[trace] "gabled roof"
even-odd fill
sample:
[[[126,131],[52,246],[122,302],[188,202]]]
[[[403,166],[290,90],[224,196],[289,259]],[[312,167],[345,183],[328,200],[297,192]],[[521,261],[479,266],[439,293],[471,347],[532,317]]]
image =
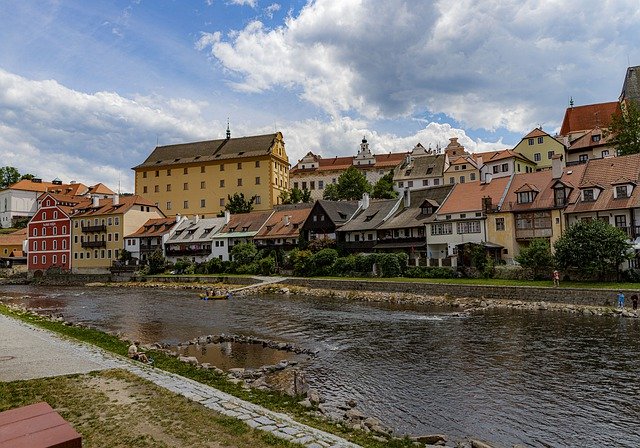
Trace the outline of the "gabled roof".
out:
[[[468,164],[470,164],[472,167],[477,169],[477,161],[471,155],[467,155],[465,156],[459,156],[452,160],[450,158],[450,166]]]
[[[393,181],[399,181],[437,177],[442,177],[443,175],[446,156],[445,154],[438,154],[436,155],[429,155],[416,157],[412,157],[410,165],[405,162],[397,166],[394,170]]]
[[[635,66],[633,67],[628,67],[626,73],[620,97],[620,100],[633,100],[637,102],[640,101],[640,66]]]
[[[477,160],[480,156],[484,164],[494,162],[498,162],[507,159],[514,158],[535,165],[535,163],[520,153],[509,149],[503,149],[503,150],[484,152],[474,153],[473,155]]]
[[[64,194],[47,192],[42,194],[39,198],[39,200],[43,200],[43,198],[47,196],[55,200],[58,208],[69,217],[70,217],[76,208],[82,208],[87,207],[91,205],[91,199],[87,197],[82,196],[78,196],[71,194]]]
[[[55,185],[52,187],[48,187],[47,191],[58,194],[78,196],[85,195],[89,191],[89,187],[81,183],[70,183],[72,184],[59,185]]]
[[[591,148],[609,145],[614,136],[607,132],[603,132],[599,127],[592,129],[585,134],[572,141],[567,149],[568,152],[581,151]],[[600,136],[599,140],[596,142],[592,141],[594,136]]]
[[[11,233],[7,234],[0,234],[0,246],[22,246],[23,241],[27,239],[27,228],[21,229]]]
[[[98,194],[111,195],[115,194],[113,191],[103,184],[99,183],[90,187],[89,188],[88,194]]]
[[[388,153],[386,154],[374,154],[375,163],[370,165],[365,164],[361,165],[353,165],[354,156],[323,158],[319,156],[313,155],[316,159],[315,160],[318,164],[318,168],[308,168],[302,169],[297,167],[297,165],[290,170],[290,174],[314,172],[319,171],[339,171],[348,169],[351,166],[361,169],[370,169],[393,168],[403,161],[408,153]]]
[[[482,210],[482,197],[491,197],[493,206],[499,205],[509,184],[511,177],[503,177],[491,180],[489,183],[480,183],[479,181],[455,184],[454,188],[436,214],[440,216],[445,214],[460,213]]]
[[[143,163],[132,169],[148,168],[189,163],[221,160],[233,158],[263,156],[269,154],[277,139],[282,139],[282,134],[278,133],[245,137],[204,141],[163,146],[156,147]]]
[[[374,229],[381,225],[393,210],[398,206],[400,201],[402,201],[402,197],[397,199],[375,200],[371,200],[367,209],[360,208],[357,213],[346,223],[337,230],[341,232],[370,230]]]
[[[170,231],[172,227],[176,225],[176,218],[154,218],[150,219],[132,234],[126,236],[127,238],[146,237],[155,237],[162,236],[166,234]]]
[[[298,238],[302,225],[306,221],[311,211],[312,207],[309,203],[307,208],[297,209],[288,209],[275,211],[255,236],[255,239],[293,238]]]
[[[210,241],[217,237],[224,226],[225,221],[225,217],[218,217],[214,218],[205,218],[189,220],[184,220],[180,222],[172,235],[167,239],[166,243],[188,243]]]
[[[158,212],[162,213],[154,203],[143,197],[138,195],[132,195],[130,196],[120,196],[118,205],[113,205],[113,198],[101,199],[100,198],[98,207],[93,207],[91,202],[82,208],[76,207],[73,217],[83,217],[126,213],[135,206],[147,206],[157,210]]]
[[[341,225],[351,218],[358,208],[358,201],[339,201],[317,200],[315,206],[322,208],[330,220],[336,225]]]
[[[270,211],[256,211],[248,213],[236,214],[232,214],[228,223],[221,229],[221,233],[253,232],[257,233],[269,218],[274,211],[268,210]]]
[[[566,109],[565,114],[559,135],[565,136],[575,133],[588,131],[597,127],[606,128],[610,126],[612,114],[620,112],[620,107],[618,102],[609,102],[578,106],[573,106]]]
[[[444,201],[453,188],[453,185],[445,185],[443,186],[414,190],[410,191],[410,203],[409,207],[404,207],[385,222],[379,226],[379,229],[397,229],[423,226],[427,222],[432,221],[436,214],[422,214],[422,208],[425,204],[435,208],[439,207]]]
[[[23,179],[13,184],[6,188],[12,190],[28,191],[37,192],[44,192],[51,188],[61,188],[63,185],[59,185],[49,182],[44,182],[36,181],[28,179]]]
[[[544,131],[540,128],[535,128],[522,138],[523,140],[526,139],[530,138],[546,136],[550,136],[549,134]]]

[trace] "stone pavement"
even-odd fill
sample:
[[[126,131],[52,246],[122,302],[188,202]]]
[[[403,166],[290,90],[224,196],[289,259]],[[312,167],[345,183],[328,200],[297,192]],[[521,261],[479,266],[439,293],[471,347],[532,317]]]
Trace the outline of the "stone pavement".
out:
[[[332,434],[299,423],[284,414],[274,412],[232,396],[216,389],[181,376],[135,362],[123,357],[106,352],[98,347],[64,338],[50,332],[0,314],[0,381],[11,381],[19,379],[29,379],[115,368],[123,369],[189,399],[200,402],[206,407],[222,414],[242,420],[250,427],[269,432],[278,437],[312,448],[355,448],[359,446]]]

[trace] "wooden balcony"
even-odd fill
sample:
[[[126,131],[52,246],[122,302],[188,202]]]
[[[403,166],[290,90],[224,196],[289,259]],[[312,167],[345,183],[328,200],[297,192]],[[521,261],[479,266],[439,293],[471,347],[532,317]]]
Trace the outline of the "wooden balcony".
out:
[[[545,238],[549,238],[553,236],[552,228],[539,228],[535,229],[516,229],[516,239],[525,239]]]

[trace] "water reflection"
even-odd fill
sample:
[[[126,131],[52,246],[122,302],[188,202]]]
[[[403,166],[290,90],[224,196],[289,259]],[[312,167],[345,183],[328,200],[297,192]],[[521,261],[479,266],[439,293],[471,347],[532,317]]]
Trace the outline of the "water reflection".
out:
[[[140,289],[5,287],[0,287],[0,295],[12,290],[16,296],[27,294],[39,296],[32,299],[17,299],[31,306],[42,306],[71,320],[90,322],[106,330],[118,331],[145,342],[164,342],[173,344],[207,334],[232,333],[291,342],[304,348],[319,350],[317,357],[305,368],[305,377],[327,397],[329,406],[335,406],[348,398],[356,398],[363,413],[376,416],[400,433],[416,434],[442,431],[457,437],[471,435],[505,445],[569,447],[582,446],[639,447],[640,437],[636,430],[640,415],[640,328],[638,320],[607,318],[532,311],[498,310],[464,318],[444,310],[419,306],[342,302],[329,298],[255,296],[226,301],[199,301],[189,291]]]
[[[305,360],[306,356],[297,356],[291,352],[264,347],[260,344],[254,344],[227,342],[214,344],[214,343],[199,345],[189,345],[176,348],[178,352],[184,356],[193,356],[197,358],[199,362],[207,362],[224,370],[241,367],[246,368],[257,368],[268,365],[274,365],[283,360],[290,361],[298,361]]]

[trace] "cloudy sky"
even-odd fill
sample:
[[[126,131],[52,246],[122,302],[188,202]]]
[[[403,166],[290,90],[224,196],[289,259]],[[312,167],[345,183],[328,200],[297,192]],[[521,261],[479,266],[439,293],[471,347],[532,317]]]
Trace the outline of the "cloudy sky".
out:
[[[109,0],[2,0],[0,10],[0,166],[10,165],[50,180],[57,176],[64,181],[101,182],[124,191],[133,191],[132,167],[142,162],[156,145],[224,137],[228,117],[233,137],[283,131],[292,165],[309,150],[324,156],[354,155],[364,134],[375,152],[407,151],[420,141],[425,146],[445,145],[453,135],[473,151],[511,147],[537,125],[551,133],[557,131],[571,96],[577,105],[617,100],[627,65],[640,65],[640,7],[637,0],[501,0],[470,1],[338,0]]]

